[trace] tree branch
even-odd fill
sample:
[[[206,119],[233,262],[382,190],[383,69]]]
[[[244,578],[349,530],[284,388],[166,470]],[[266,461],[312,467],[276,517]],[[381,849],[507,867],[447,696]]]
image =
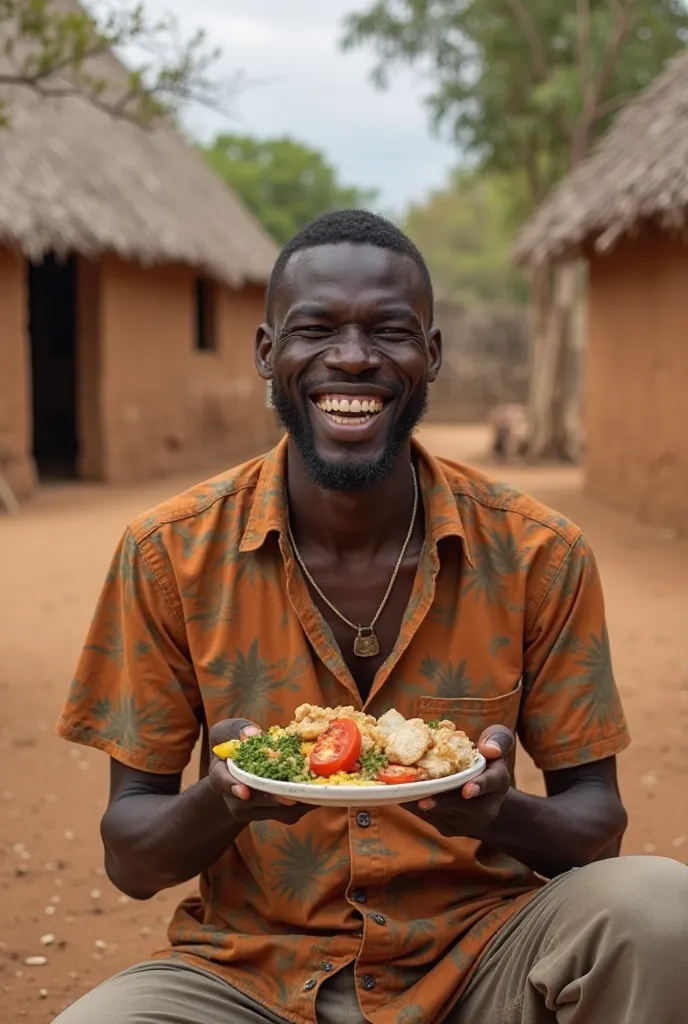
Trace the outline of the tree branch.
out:
[[[506,4],[511,11],[530,48],[536,73],[541,81],[546,81],[550,76],[550,70],[546,50],[537,30],[530,13],[522,0],[506,0]]]
[[[603,103],[598,103],[595,109],[594,119],[597,121],[617,112],[623,108],[634,99],[636,98],[641,90],[638,90],[633,92],[620,94],[611,98]]]

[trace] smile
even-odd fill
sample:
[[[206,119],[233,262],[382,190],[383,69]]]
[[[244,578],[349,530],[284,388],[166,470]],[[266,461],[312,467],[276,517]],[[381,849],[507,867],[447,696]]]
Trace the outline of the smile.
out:
[[[341,425],[355,426],[369,423],[383,411],[385,404],[380,398],[372,396],[347,397],[335,394],[324,394],[318,396],[313,403],[334,422]]]

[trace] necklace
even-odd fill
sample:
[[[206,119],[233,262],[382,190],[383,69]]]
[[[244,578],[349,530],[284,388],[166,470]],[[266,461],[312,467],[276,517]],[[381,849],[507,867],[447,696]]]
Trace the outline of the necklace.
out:
[[[409,529],[386,591],[378,609],[369,626],[358,625],[344,616],[323,593],[303,561],[294,538],[289,520],[287,520],[288,535],[297,561],[306,578],[316,592],[325,603],[342,621],[356,632],[353,649],[355,655],[362,658],[376,657],[380,651],[379,641],[375,633],[375,626],[386,605],[395,583],[414,530],[419,502],[419,491],[415,467],[411,465],[414,493],[413,510]]]

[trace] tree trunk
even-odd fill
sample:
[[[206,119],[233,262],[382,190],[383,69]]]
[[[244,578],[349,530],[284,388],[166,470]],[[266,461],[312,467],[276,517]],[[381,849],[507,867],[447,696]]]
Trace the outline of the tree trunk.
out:
[[[531,458],[575,461],[578,454],[578,437],[577,396],[573,371],[577,354],[578,307],[580,296],[580,264],[568,263],[551,270],[539,270],[533,283],[533,327],[529,405],[529,435],[528,452]]]

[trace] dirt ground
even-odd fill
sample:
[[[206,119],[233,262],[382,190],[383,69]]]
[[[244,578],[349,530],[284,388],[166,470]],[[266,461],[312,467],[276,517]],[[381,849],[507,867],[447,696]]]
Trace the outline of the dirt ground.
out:
[[[1,1019],[43,1024],[97,982],[164,945],[166,921],[180,893],[169,893],[140,905],[118,894],[103,875],[97,823],[106,798],[107,759],[98,752],[71,747],[51,734],[112,550],[128,518],[194,481],[170,480],[124,490],[85,485],[46,487],[18,519],[0,518],[0,991]],[[582,494],[580,471],[561,467],[531,469],[514,467],[492,473],[531,493],[581,524],[594,544],[603,577],[616,670],[635,741],[621,760],[621,781],[631,820],[625,852],[648,853],[688,860],[688,746],[688,544],[590,503]],[[484,429],[428,428],[423,439],[435,452],[463,461],[479,462],[486,441]],[[520,765],[520,785],[537,792],[540,780],[530,764]],[[45,963],[26,965],[34,957],[45,958]]]

